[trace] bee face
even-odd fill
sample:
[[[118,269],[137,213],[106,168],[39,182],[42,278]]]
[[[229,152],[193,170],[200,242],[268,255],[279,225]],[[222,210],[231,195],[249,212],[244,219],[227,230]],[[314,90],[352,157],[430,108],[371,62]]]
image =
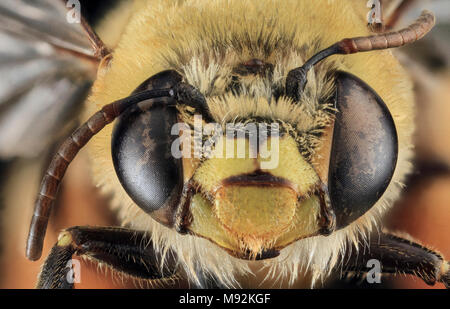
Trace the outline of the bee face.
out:
[[[246,131],[250,124],[255,128],[265,123],[249,123],[249,117],[240,137],[218,129],[215,143],[211,147],[209,157],[197,152],[197,163],[183,160],[174,153],[176,138],[173,131],[179,112],[175,107],[167,104],[158,105],[155,100],[145,101],[131,108],[121,116],[115,127],[112,138],[112,154],[116,172],[123,187],[137,205],[159,222],[180,232],[191,234],[208,239],[240,258],[266,258],[275,256],[286,246],[300,239],[334,232],[335,227],[344,228],[372,208],[385,191],[390,182],[396,165],[398,149],[396,128],[388,109],[379,96],[361,80],[347,73],[338,73],[335,78],[336,92],[334,99],[337,116],[326,126],[317,128],[322,143],[315,148],[326,148],[318,155],[324,155],[330,160],[321,162],[322,175],[317,174],[313,159],[307,160],[300,152],[301,146],[293,133],[288,131],[268,136],[269,130],[258,132]],[[165,71],[152,77],[139,86],[135,92],[141,89],[158,89],[172,87],[181,82],[183,77],[174,71]],[[183,150],[191,146],[195,133],[189,133],[188,142],[182,145]],[[196,166],[188,175],[184,175],[183,165]],[[333,131],[333,135],[323,133]],[[269,159],[273,164],[267,165]]]
[[[111,142],[113,161],[117,175],[126,192],[138,206],[160,223],[172,228],[209,239],[234,255],[243,258],[258,257],[269,257],[278,254],[278,250],[298,239],[318,234],[320,229],[320,201],[316,195],[321,181],[313,168],[303,157],[294,138],[287,131],[280,135],[278,130],[270,129],[263,132],[253,132],[250,137],[237,137],[219,134],[209,159],[201,158],[196,161],[176,157],[173,147],[178,137],[173,135],[179,112],[172,106],[156,105],[154,100],[141,103],[131,108],[120,117],[114,129]],[[174,71],[166,71],[153,76],[135,90],[172,87],[183,78]],[[183,165],[196,168],[183,170]],[[255,144],[253,136],[258,138]]]
[[[234,3],[230,9],[217,14],[214,6],[202,7],[207,13],[198,28],[188,24],[189,18],[175,18],[193,14],[188,8],[180,7],[180,11],[169,13],[156,26],[145,12],[136,15],[128,27],[126,42],[116,49],[110,67],[96,81],[86,116],[105,104],[129,95],[150,77],[169,69],[177,72],[183,81],[200,90],[206,101],[213,121],[203,118],[202,127],[212,121],[224,128],[229,123],[279,124],[277,167],[268,169],[261,167],[264,158],[252,156],[250,141],[244,148],[244,158],[227,158],[225,148],[222,158],[197,157],[175,159],[169,149],[182,133],[171,134],[171,127],[180,122],[193,128],[196,116],[203,112],[186,108],[145,110],[145,101],[123,115],[115,125],[114,134],[108,126],[89,144],[96,183],[115,195],[114,204],[123,223],[137,229],[150,231],[155,239],[174,248],[189,268],[197,262],[208,270],[222,263],[229,265],[230,273],[243,266],[232,257],[245,259],[270,258],[275,262],[288,256],[292,265],[306,263],[313,246],[320,246],[321,253],[315,261],[324,264],[360,230],[370,229],[373,218],[383,213],[386,199],[395,198],[399,191],[398,184],[409,169],[410,143],[413,126],[409,80],[391,54],[383,51],[324,61],[308,73],[308,82],[303,96],[298,101],[288,97],[284,88],[288,72],[301,65],[316,52],[334,42],[335,38],[352,37],[367,34],[366,26],[328,28],[329,20],[344,24],[353,11],[349,5],[340,3],[337,10],[321,10],[321,20],[314,21],[307,12],[315,10],[307,1],[290,2],[286,12],[305,12],[303,20],[309,20],[315,27],[313,32],[291,33],[287,29],[302,29],[302,23],[291,25],[298,15],[279,19],[266,8],[273,3],[265,0],[264,5],[255,4],[255,12],[277,21],[260,29],[259,25],[238,22],[245,9]],[[227,49],[214,52],[227,32]],[[241,140],[223,135],[219,139],[237,145]],[[156,27],[150,32],[138,26],[150,22]],[[258,49],[257,42],[268,42],[264,48]],[[170,37],[163,35],[168,28],[172,29]],[[282,39],[276,40],[272,33],[277,33]],[[214,23],[214,27],[203,27],[209,22]],[[191,29],[188,34],[180,29]],[[204,29],[215,29],[213,34]],[[341,70],[351,74],[338,74]]]

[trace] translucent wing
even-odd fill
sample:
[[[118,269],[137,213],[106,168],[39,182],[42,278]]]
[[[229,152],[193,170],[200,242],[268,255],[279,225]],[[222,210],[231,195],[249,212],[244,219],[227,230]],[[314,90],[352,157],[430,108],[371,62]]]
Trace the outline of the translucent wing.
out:
[[[49,146],[65,124],[76,118],[80,105],[87,95],[94,77],[97,64],[95,53],[88,36],[80,23],[68,23],[67,12],[63,1],[49,0],[1,0],[0,6],[0,158],[21,157],[32,157],[38,155]]]

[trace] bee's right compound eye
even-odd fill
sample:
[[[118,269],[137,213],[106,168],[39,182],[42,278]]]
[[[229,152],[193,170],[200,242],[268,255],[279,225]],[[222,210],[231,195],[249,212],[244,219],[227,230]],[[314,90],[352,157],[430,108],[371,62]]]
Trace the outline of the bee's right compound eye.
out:
[[[396,166],[398,153],[398,142],[396,128],[392,117],[387,107],[381,98],[366,83],[349,73],[339,72],[336,79],[337,88],[336,103],[337,111],[334,130],[328,180],[329,191],[332,207],[336,215],[337,228],[342,228],[350,224],[372,208],[381,197],[387,188],[392,178]]]
[[[171,127],[177,123],[177,110],[175,106],[167,104],[152,104],[157,101],[166,100],[172,100],[171,97],[144,101],[129,108],[119,117],[115,125],[112,137],[112,156],[116,173],[122,185],[127,193],[136,204],[160,223],[169,226],[173,226],[175,208],[179,201],[183,186],[182,161],[171,155],[171,146],[176,136],[171,135]],[[136,89],[135,93],[145,90],[171,88],[181,82],[182,77],[174,71],[164,71],[148,79]]]

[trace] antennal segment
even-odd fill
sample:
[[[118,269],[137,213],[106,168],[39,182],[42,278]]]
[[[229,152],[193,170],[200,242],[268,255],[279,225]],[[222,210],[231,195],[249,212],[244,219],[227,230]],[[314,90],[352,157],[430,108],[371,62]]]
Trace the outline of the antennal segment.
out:
[[[370,36],[363,37],[349,38],[344,39],[321,51],[313,56],[301,67],[292,70],[288,73],[286,81],[286,95],[297,101],[299,101],[307,82],[306,76],[308,72],[315,64],[332,55],[337,54],[349,54],[400,47],[401,46],[412,43],[421,39],[432,29],[435,24],[435,17],[432,12],[425,10],[415,22],[408,27],[399,31],[392,32]]]

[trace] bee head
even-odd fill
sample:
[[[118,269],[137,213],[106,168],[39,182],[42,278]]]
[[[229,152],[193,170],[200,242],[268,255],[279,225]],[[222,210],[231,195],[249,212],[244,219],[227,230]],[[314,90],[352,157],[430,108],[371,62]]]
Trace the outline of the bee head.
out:
[[[308,237],[328,235],[351,224],[374,206],[389,185],[397,162],[398,142],[394,122],[382,99],[363,81],[348,73],[337,72],[334,77],[333,107],[329,108],[328,121],[313,129],[319,142],[312,152],[306,153],[302,142],[306,133],[295,129],[295,124],[253,114],[236,118],[230,123],[215,123],[210,108],[215,104],[192,87],[176,98],[178,105],[164,103],[168,98],[151,99],[129,107],[119,118],[112,134],[112,156],[117,175],[124,189],[137,205],[160,223],[183,233],[210,240],[234,256],[245,259],[262,259],[277,256],[280,250],[298,240]],[[182,82],[183,77],[175,71],[164,71],[145,81],[136,91],[175,87]],[[245,97],[234,96],[235,104],[247,104]],[[282,99],[276,102],[264,102],[269,105],[283,104]],[[230,104],[230,97],[224,97],[225,104]],[[290,100],[290,104],[301,104]]]
[[[240,64],[230,71],[233,77],[225,93],[218,95],[211,91],[200,92],[199,87],[188,86],[176,95],[177,107],[154,103],[154,99],[136,105],[121,115],[116,125],[112,140],[112,152],[115,169],[122,186],[137,205],[159,222],[180,232],[208,239],[223,248],[234,256],[245,259],[262,259],[277,256],[280,250],[300,239],[328,235],[339,229],[346,228],[372,208],[388,188],[395,171],[398,155],[398,138],[394,121],[386,105],[373,89],[356,76],[341,71],[333,72],[331,79],[334,91],[330,106],[321,102],[313,104],[321,105],[322,121],[314,119],[309,126],[304,124],[309,116],[318,118],[318,112],[313,116],[307,108],[296,108],[307,105],[304,94],[310,71],[314,65],[333,54],[347,54],[394,47],[414,41],[412,37],[402,38],[400,32],[381,36],[345,39],[314,55],[300,67],[287,72],[284,89],[274,86],[267,92],[255,90],[252,84],[273,80],[273,71],[277,64],[271,64],[265,60],[251,59]],[[135,92],[176,86],[185,78],[174,71],[167,71],[156,75],[143,83]],[[409,32],[420,30],[417,40],[434,25],[434,16],[425,11]],[[289,113],[299,116],[289,118]],[[283,109],[285,114],[275,112]]]
[[[224,94],[217,100],[234,101],[234,106],[252,106],[244,102],[250,97],[256,105],[233,119],[232,124],[241,118],[245,127],[230,135],[220,130],[226,122],[223,116],[216,128],[208,131],[215,141],[208,151],[198,150],[198,141],[202,146],[205,137],[196,135],[195,114],[205,117],[199,122],[210,124],[214,121],[213,103],[197,88],[185,82],[183,76],[174,71],[164,71],[148,79],[138,87],[130,97],[108,104],[95,114],[64,143],[50,166],[42,186],[29,234],[28,256],[35,259],[40,253],[49,211],[61,177],[70,162],[84,145],[107,124],[118,118],[112,137],[112,158],[119,181],[132,200],[157,221],[182,233],[188,233],[209,239],[239,258],[265,258],[277,255],[280,249],[301,238],[330,234],[349,225],[371,209],[387,189],[395,170],[398,153],[398,138],[393,118],[383,101],[366,83],[349,73],[337,72],[333,78],[335,93],[332,108],[336,113],[325,122],[317,122],[306,132],[299,130],[299,119],[286,121],[295,108],[291,103],[302,105],[309,72],[317,63],[334,54],[347,54],[396,47],[413,42],[424,36],[434,25],[434,14],[425,11],[415,24],[404,30],[376,36],[345,39],[314,55],[300,67],[287,73],[284,94],[273,90],[274,102],[267,99],[262,109],[257,92]],[[237,73],[255,75],[263,74],[274,67],[256,59],[251,59],[237,68]],[[186,127],[175,129],[180,120],[194,118],[193,138],[177,144],[183,133],[192,129],[192,121],[184,121]],[[303,150],[307,134],[317,136],[321,143],[310,143],[307,157]],[[285,118],[277,118],[272,106],[283,106],[283,98],[291,99],[284,106]],[[275,135],[270,134],[274,125],[283,126]],[[265,150],[270,149],[270,162],[266,162]],[[270,129],[260,128],[259,124],[269,124]],[[248,133],[246,126],[254,125]],[[307,114],[307,109],[296,115]],[[192,141],[195,149],[189,150]]]

